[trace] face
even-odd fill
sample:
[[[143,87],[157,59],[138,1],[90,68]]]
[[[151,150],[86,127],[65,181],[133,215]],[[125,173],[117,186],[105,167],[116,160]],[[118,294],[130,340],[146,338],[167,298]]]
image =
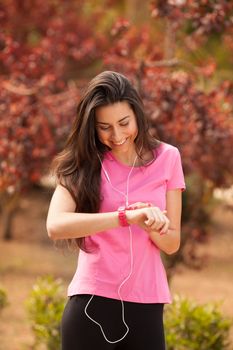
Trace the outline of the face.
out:
[[[138,133],[138,129],[135,115],[128,102],[122,101],[109,105],[98,107],[95,114],[96,120],[96,128],[99,140],[104,144],[110,148],[116,155],[120,153],[131,154],[135,149],[135,145],[134,141]]]

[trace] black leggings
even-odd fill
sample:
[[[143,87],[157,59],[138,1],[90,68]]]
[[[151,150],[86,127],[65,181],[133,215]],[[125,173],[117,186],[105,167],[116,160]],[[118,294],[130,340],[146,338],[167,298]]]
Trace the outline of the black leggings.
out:
[[[124,302],[125,314],[125,321],[129,327],[129,331],[125,338],[119,342],[114,344],[108,343],[104,338],[99,326],[89,319],[84,312],[85,307],[91,296],[89,295],[75,295],[70,298],[67,303],[63,314],[61,326],[62,342],[62,350],[91,350],[95,349],[100,350],[165,350],[165,344],[163,322],[163,308],[164,304],[146,304],[130,302]],[[103,327],[106,337],[111,341],[119,339],[125,334],[126,328],[122,320],[121,302],[117,300],[98,296],[94,296],[87,309],[88,314]]]

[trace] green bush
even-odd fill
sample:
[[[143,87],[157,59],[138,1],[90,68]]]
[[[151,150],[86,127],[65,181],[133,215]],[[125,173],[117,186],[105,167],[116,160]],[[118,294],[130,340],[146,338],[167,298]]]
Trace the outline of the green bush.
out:
[[[229,349],[228,338],[231,321],[223,316],[219,310],[219,304],[215,303],[210,303],[202,305],[198,305],[194,302],[176,295],[172,304],[166,306],[164,318],[167,346],[167,350],[225,350]],[[27,307],[32,324],[33,331],[36,339],[35,348],[39,345],[46,345],[47,350],[58,350],[60,347],[60,323],[66,300],[61,280],[56,280],[50,276],[39,278],[33,288],[27,301]]]
[[[60,347],[60,323],[65,303],[64,288],[63,288],[61,280],[57,279],[57,280],[50,276],[47,276],[38,278],[31,292],[29,297],[26,302],[26,305],[32,325],[32,327],[35,337],[35,348],[40,344],[45,344],[48,350],[58,350]]]
[[[210,303],[202,305],[198,305],[194,302],[182,297],[175,296],[173,303],[166,306],[165,311],[164,323],[166,332],[167,350],[222,350],[229,349],[229,344],[228,340],[230,327],[231,323],[229,319],[223,317],[223,316],[219,310],[219,304],[215,303]]]
[[[8,304],[7,295],[5,290],[1,288],[0,289],[0,311]]]

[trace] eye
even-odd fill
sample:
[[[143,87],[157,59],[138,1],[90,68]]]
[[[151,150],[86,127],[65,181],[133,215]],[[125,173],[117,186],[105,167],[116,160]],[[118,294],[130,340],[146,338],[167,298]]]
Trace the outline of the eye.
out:
[[[105,131],[105,130],[109,130],[111,128],[108,126],[99,126],[99,129]]]
[[[121,123],[120,126],[126,126],[130,123],[128,122],[123,122],[125,123]]]

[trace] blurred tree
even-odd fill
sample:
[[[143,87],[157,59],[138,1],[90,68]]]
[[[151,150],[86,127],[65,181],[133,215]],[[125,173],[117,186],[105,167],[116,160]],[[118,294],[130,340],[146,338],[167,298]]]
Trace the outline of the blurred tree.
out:
[[[5,214],[4,235],[9,239],[11,235],[10,222],[13,211],[17,206],[19,194],[33,183],[37,183],[48,168],[48,164],[63,142],[68,130],[79,94],[79,90],[74,80],[82,85],[82,79],[102,69],[102,58],[106,68],[123,72],[135,82],[143,98],[148,115],[151,120],[152,132],[159,138],[178,146],[181,152],[188,183],[188,191],[184,192],[183,229],[183,246],[179,253],[168,260],[171,271],[178,261],[184,261],[189,264],[199,265],[195,254],[195,243],[203,240],[206,236],[206,224],[208,220],[208,213],[205,208],[215,186],[230,186],[232,179],[233,159],[231,155],[233,138],[232,123],[233,82],[222,77],[232,78],[232,72],[233,30],[232,24],[233,4],[228,1],[201,0],[198,3],[190,0],[151,1],[151,18],[145,17],[145,25],[131,13],[131,18],[135,25],[130,25],[130,21],[122,16],[129,13],[129,9],[140,12],[137,1],[120,1],[113,0],[81,1],[50,0],[43,4],[38,0],[20,2],[15,0],[2,0],[0,7],[0,19],[2,24],[0,34],[0,205]],[[118,13],[122,14],[117,21],[112,25]],[[106,5],[108,9],[107,16],[104,10]]]
[[[73,0],[68,2],[63,0],[42,2],[38,0],[28,1],[6,0],[1,2],[0,9],[1,28],[0,35],[0,207],[2,211],[3,223],[3,236],[8,240],[11,236],[11,219],[14,211],[17,207],[19,194],[33,184],[38,182],[43,174],[47,172],[49,163],[52,157],[59,149],[69,128],[79,94],[78,89],[73,80],[78,77],[82,78],[85,69],[97,64],[108,39],[97,28],[102,16],[100,11],[87,12],[87,3]],[[89,23],[96,23],[91,27]]]
[[[183,223],[183,243],[179,253],[169,258],[167,262],[168,270],[171,275],[178,262],[183,261],[190,265],[199,267],[201,261],[197,259],[196,250],[197,243],[203,241],[207,238],[207,225],[209,221],[208,208],[214,187],[229,187],[232,183],[233,159],[231,155],[233,147],[233,82],[229,80],[214,81],[214,77],[218,69],[217,63],[214,56],[208,57],[206,53],[204,60],[191,60],[186,53],[188,49],[195,56],[196,49],[201,51],[207,45],[217,36],[221,42],[228,41],[233,29],[233,4],[225,1],[201,1],[197,3],[192,1],[155,1],[151,2],[152,10],[152,15],[155,20],[155,32],[151,35],[152,29],[146,25],[140,33],[133,27],[118,26],[119,39],[117,43],[105,56],[105,63],[107,68],[118,70],[129,76],[137,85],[140,93],[143,98],[147,113],[151,121],[151,127],[154,134],[160,139],[174,145],[178,145],[181,152],[189,189],[184,194]]]
[[[125,3],[125,13],[124,15],[133,23],[131,24],[136,24],[137,26],[145,22],[145,18],[149,18],[149,1],[147,0],[142,1],[138,0],[126,0]]]

